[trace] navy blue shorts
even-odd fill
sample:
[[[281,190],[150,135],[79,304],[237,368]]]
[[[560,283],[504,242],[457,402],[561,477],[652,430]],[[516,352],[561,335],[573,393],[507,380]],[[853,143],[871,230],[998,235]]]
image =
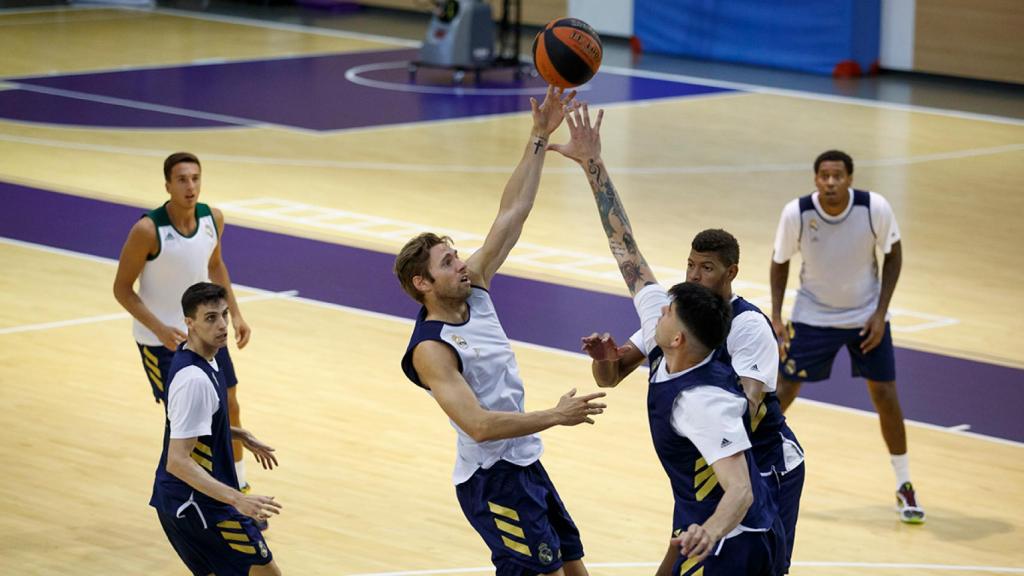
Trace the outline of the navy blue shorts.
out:
[[[584,554],[579,532],[546,472],[539,461],[524,468],[505,461],[500,461],[488,469],[480,469],[467,481],[456,486],[457,497],[466,517],[491,550],[497,576],[530,576],[557,571],[565,561],[580,560]]]
[[[891,336],[890,324],[886,321],[883,339],[877,347],[865,355],[860,350],[859,346],[863,338],[859,334],[862,328],[822,328],[799,323],[791,323],[788,328],[790,332],[790,340],[780,359],[780,372],[787,380],[812,382],[829,379],[833,362],[840,348],[846,347],[850,355],[853,377],[860,377],[879,382],[896,381],[894,349]]]
[[[701,563],[692,563],[684,557],[680,557],[676,562],[672,573],[681,576],[692,576],[698,574],[705,576],[776,576],[785,572],[785,540],[781,523],[777,517],[771,530],[763,532],[743,532],[720,543],[718,550],[709,555]]]
[[[788,573],[792,555],[795,538],[795,530],[799,513],[799,508],[805,477],[805,464],[800,465],[783,475],[774,472],[772,477],[765,480],[769,490],[778,507],[779,517],[784,531],[785,549],[785,573]]]
[[[147,377],[150,383],[152,392],[157,403],[166,402],[166,378],[173,356],[175,352],[170,350],[163,346],[148,346],[137,343]],[[232,361],[229,354],[227,345],[219,349],[215,358],[219,369],[224,371],[228,387],[234,387],[238,382]]]
[[[189,507],[182,512],[180,517],[157,510],[158,517],[165,533],[172,546],[189,570],[196,576],[206,576],[213,574],[220,576],[248,576],[251,565],[267,565],[274,559],[260,531],[255,525],[252,519],[239,513],[222,514],[217,517],[201,516],[196,507]]]

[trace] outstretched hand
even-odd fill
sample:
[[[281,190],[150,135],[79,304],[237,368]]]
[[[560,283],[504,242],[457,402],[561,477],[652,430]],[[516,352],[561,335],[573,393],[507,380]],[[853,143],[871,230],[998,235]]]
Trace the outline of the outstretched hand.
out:
[[[242,445],[252,453],[263,468],[269,470],[279,465],[274,453],[275,449],[268,445],[256,439],[252,433],[242,428],[233,427],[232,432],[233,439],[241,441]]]
[[[593,424],[594,420],[590,416],[602,414],[607,404],[591,402],[607,395],[603,392],[593,393],[577,397],[576,392],[578,391],[574,388],[561,397],[554,410],[560,417],[560,425],[573,426],[583,423]]]
[[[546,138],[557,129],[564,119],[567,107],[571,106],[577,93],[574,89],[567,94],[563,88],[558,88],[549,85],[543,102],[539,104],[535,98],[530,98],[534,127],[534,131]]]
[[[599,110],[595,121],[592,125],[587,102],[576,101],[565,107],[566,123],[570,132],[570,140],[564,144],[549,144],[548,149],[559,153],[575,161],[581,165],[590,160],[600,160],[601,148],[600,129],[603,118],[603,110]]]
[[[623,357],[624,348],[618,347],[609,333],[600,334],[594,333],[589,336],[581,338],[581,350],[588,354],[594,360],[600,362],[617,361]]]

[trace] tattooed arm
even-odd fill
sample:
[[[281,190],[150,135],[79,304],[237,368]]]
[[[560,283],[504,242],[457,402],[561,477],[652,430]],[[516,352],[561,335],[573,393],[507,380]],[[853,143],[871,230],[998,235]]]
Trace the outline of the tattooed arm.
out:
[[[628,217],[600,155],[601,147],[599,131],[603,117],[603,110],[599,111],[595,123],[591,125],[587,103],[573,105],[571,111],[567,109],[566,121],[571,137],[567,144],[550,144],[549,149],[556,151],[580,164],[584,169],[593,192],[603,227],[612,253],[616,260],[631,295],[634,295],[646,285],[656,283],[655,276],[636,244]]]
[[[501,199],[498,213],[482,246],[466,262],[472,284],[487,288],[491,279],[503,263],[519,238],[526,220],[533,206],[538,189],[549,135],[562,123],[565,106],[572,102],[576,91],[567,93],[549,86],[544,100],[539,106],[534,97],[530,99],[532,108],[533,124],[530,137],[520,161],[506,185]]]

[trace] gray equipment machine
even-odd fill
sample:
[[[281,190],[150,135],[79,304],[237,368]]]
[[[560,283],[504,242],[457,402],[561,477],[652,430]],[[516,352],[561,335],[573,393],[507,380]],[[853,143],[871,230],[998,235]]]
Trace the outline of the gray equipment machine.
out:
[[[473,71],[478,83],[481,71],[501,67],[515,67],[517,80],[525,69],[519,60],[519,40],[521,0],[504,0],[502,19],[497,25],[499,29],[498,46],[495,50],[495,26],[491,6],[486,0],[435,0],[436,9],[428,27],[418,60],[411,62],[409,66],[410,79],[414,82],[418,68],[423,67],[452,69],[453,81],[458,83],[463,80],[467,71]],[[515,23],[511,24],[510,10],[515,10]]]

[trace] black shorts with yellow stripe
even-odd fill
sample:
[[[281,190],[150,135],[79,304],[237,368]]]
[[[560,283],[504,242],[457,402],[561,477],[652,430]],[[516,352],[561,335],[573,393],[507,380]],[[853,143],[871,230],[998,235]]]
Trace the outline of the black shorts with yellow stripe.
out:
[[[497,576],[529,576],[554,572],[566,561],[580,560],[584,554],[579,532],[546,472],[539,461],[524,467],[500,460],[488,469],[480,469],[467,481],[456,486],[457,497],[468,520],[485,541],[490,549]]]
[[[137,343],[144,369],[156,402],[166,402],[166,376],[169,370],[172,359],[175,353],[163,346],[149,346]],[[215,358],[218,365],[218,370],[224,370],[228,388],[235,386],[238,382],[227,346],[220,348]]]
[[[230,514],[204,515],[197,506],[188,506],[176,514],[170,514],[157,510],[158,517],[166,535],[172,546],[189,570],[196,576],[206,576],[213,574],[220,576],[248,576],[251,565],[267,565],[273,560],[273,556],[260,531],[252,519],[235,511]]]

